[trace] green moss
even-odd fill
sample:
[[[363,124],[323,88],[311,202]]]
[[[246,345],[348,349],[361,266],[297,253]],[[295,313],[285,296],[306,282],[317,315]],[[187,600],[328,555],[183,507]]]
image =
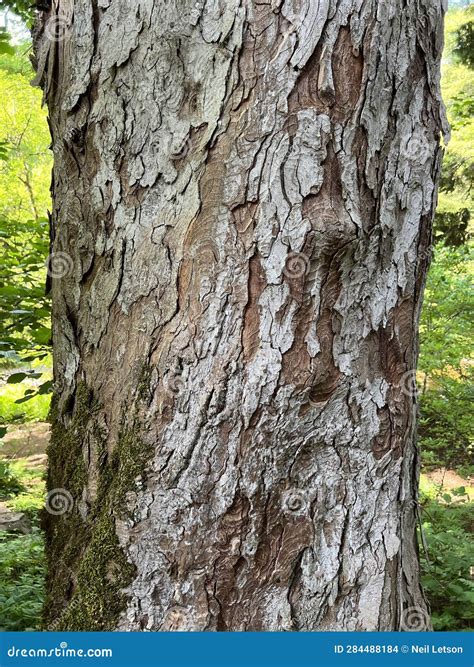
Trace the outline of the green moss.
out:
[[[76,501],[73,512],[59,517],[48,517],[47,540],[48,571],[47,588],[48,593],[44,614],[44,627],[60,630],[113,630],[121,613],[127,603],[122,591],[134,579],[134,567],[127,560],[117,538],[115,517],[126,517],[126,494],[135,488],[137,478],[144,475],[147,463],[154,450],[145,445],[139,436],[139,429],[144,428],[136,406],[134,422],[139,426],[124,430],[113,453],[109,456],[106,448],[105,435],[99,429],[94,416],[98,408],[86,387],[79,387],[77,393],[72,420],[66,429],[57,415],[52,410],[53,436],[50,448],[52,460],[49,477],[49,488],[64,488],[69,490]],[[98,446],[99,481],[97,497],[84,520],[79,513],[76,502],[82,499],[83,488],[87,481],[87,473],[83,463],[82,446],[87,428],[92,429]]]
[[[82,498],[82,491],[87,480],[82,448],[88,422],[93,412],[92,395],[85,385],[79,385],[76,394],[73,414],[67,428],[63,422],[64,415],[60,415],[56,399],[52,400],[50,409],[51,437],[48,449],[48,465],[47,486],[48,490],[63,489],[72,495],[74,502],[72,511],[62,515],[52,515],[46,511],[43,513],[42,522],[46,537],[46,555],[48,563],[46,585],[47,592],[44,610],[44,623],[46,627],[55,619],[67,603],[72,586],[71,573],[88,539],[87,528],[78,512],[77,503]]]
[[[137,396],[139,401],[143,402],[147,402],[150,398],[150,388],[152,372],[152,367],[145,363],[143,363],[140,370],[139,375],[139,379],[137,387]]]
[[[79,498],[87,479],[87,472],[85,466],[82,448],[88,423],[97,408],[94,404],[92,395],[85,385],[81,384],[77,389],[74,407],[74,413],[69,425],[65,427],[58,413],[57,402],[53,397],[50,411],[51,433],[50,443],[47,450],[48,458],[48,489],[61,488],[67,489],[75,500]]]
[[[108,479],[111,486],[111,491],[107,491],[113,504],[113,508],[117,515],[124,517],[127,513],[124,509],[124,503],[127,493],[135,488],[136,484],[136,480],[143,476],[145,472],[146,464],[154,451],[144,443],[134,431],[127,431],[119,439],[118,445],[112,456],[109,474],[106,479],[104,475],[104,482]]]
[[[90,541],[81,559],[77,573],[77,581],[75,590],[67,609],[56,626],[57,630],[87,631],[92,630],[113,630],[117,620],[126,603],[125,595],[120,591],[133,579],[134,567],[128,562],[118,542],[113,517],[104,512],[94,523],[90,532]]]

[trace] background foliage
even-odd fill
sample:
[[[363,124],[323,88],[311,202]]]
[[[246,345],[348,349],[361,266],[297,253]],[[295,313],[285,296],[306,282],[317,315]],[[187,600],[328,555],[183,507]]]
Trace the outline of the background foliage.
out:
[[[10,53],[0,54],[0,94],[3,102],[0,108],[0,144],[3,150],[0,161],[0,368],[13,371],[5,377],[8,384],[22,383],[21,390],[14,393],[16,403],[8,406],[0,393],[3,421],[18,420],[32,412],[31,408],[20,409],[21,401],[31,397],[48,393],[50,384],[44,365],[49,366],[50,340],[50,304],[45,292],[46,267],[45,260],[48,254],[49,238],[47,212],[50,205],[49,186],[52,160],[48,148],[50,141],[45,110],[41,108],[41,92],[30,85],[32,70],[29,60],[30,45],[21,43]],[[36,400],[36,407],[47,403]]]
[[[435,218],[433,262],[428,276],[420,332],[420,353],[418,377],[420,397],[419,441],[424,474],[436,469],[456,471],[469,482],[474,473],[472,428],[473,382],[474,367],[472,350],[474,293],[472,288],[473,267],[472,220],[473,210],[474,142],[474,82],[473,78],[474,54],[473,28],[474,24],[474,7],[465,2],[466,8],[449,11],[446,18],[446,46],[442,70],[443,93],[452,130],[452,136],[446,150],[440,187],[439,204]],[[432,610],[433,625],[436,630],[467,630],[473,627],[474,587],[471,570],[474,563],[472,489],[461,486],[447,494],[442,484],[431,484],[422,476],[420,499],[420,535],[423,582]]]

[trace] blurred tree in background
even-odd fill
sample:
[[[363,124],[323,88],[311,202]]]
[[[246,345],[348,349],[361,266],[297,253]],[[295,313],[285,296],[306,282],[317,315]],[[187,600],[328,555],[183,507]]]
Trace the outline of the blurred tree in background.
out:
[[[0,92],[3,101],[0,111],[0,143],[2,150],[0,157],[0,243],[1,251],[0,278],[0,358],[4,367],[21,366],[21,371],[9,375],[8,382],[15,383],[27,378],[37,379],[40,374],[31,371],[32,363],[44,361],[49,354],[50,332],[50,300],[45,294],[45,259],[48,254],[48,225],[47,212],[50,205],[49,185],[52,159],[48,148],[50,141],[45,112],[41,107],[41,94],[29,84],[33,74],[28,55],[30,48],[28,44],[20,44],[10,53],[0,54]],[[49,391],[49,384],[43,383],[38,390],[27,387],[28,395]]]

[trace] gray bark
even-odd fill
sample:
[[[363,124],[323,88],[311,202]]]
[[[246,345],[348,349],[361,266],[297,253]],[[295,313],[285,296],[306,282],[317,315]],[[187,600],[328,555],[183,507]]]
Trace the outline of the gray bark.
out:
[[[443,6],[439,0],[273,0],[261,5],[251,0],[162,1],[54,0],[52,11],[40,17],[35,38],[38,75],[49,109],[54,151],[54,252],[67,266],[53,277],[56,430],[69,449],[61,454],[53,438],[49,486],[70,491],[75,505],[67,515],[48,517],[50,618],[68,628],[114,627],[123,630],[404,630],[408,613],[428,619],[420,583],[415,531],[418,467],[415,439],[416,400],[405,384],[416,365],[418,319],[427,264],[440,158],[439,136],[444,124],[439,85]],[[93,621],[78,622],[82,586],[88,580],[80,562],[92,560],[104,511],[112,521],[121,552],[132,567],[116,617],[106,620],[99,603]],[[122,496],[110,478],[126,469],[125,456],[140,463]],[[85,422],[78,428],[78,385],[91,392]],[[117,557],[111,554],[92,576],[109,580]],[[85,524],[87,537],[71,558],[71,545]],[[84,472],[79,484],[68,461],[76,456]],[[67,560],[67,569],[52,564],[53,555]],[[123,438],[134,438],[139,445],[126,450]],[[50,37],[54,20],[59,36]]]

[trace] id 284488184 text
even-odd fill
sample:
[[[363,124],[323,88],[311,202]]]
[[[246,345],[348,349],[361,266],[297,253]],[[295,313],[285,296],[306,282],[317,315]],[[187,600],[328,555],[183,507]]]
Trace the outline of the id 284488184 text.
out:
[[[463,646],[443,645],[437,646],[433,644],[415,644],[409,645],[405,644],[400,646],[396,645],[371,645],[363,644],[361,645],[345,645],[347,646],[337,645],[334,646],[334,652],[338,654],[347,653],[345,654],[368,653],[383,653],[424,654],[463,654]]]

